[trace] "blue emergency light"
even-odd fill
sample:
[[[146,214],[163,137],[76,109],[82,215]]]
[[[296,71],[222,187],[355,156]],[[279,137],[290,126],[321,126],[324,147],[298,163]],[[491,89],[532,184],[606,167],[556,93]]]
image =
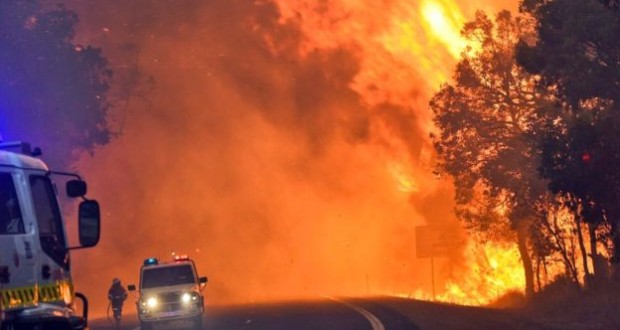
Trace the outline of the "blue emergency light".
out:
[[[158,263],[158,262],[157,258],[149,258],[144,260],[144,265],[157,265]]]

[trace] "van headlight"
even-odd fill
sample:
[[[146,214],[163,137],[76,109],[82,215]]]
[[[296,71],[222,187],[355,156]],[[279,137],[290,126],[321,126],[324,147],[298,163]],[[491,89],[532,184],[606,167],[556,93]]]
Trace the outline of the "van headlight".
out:
[[[150,297],[143,301],[142,300],[142,305],[143,307],[154,308],[158,305],[158,301],[156,297]]]
[[[198,301],[199,296],[198,293],[194,292],[185,292],[187,293],[183,293],[181,297],[181,300],[183,304],[189,304]]]

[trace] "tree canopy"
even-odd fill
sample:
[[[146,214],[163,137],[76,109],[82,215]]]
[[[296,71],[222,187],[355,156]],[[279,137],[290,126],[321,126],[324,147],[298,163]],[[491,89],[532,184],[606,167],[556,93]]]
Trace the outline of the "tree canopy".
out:
[[[533,218],[537,216],[536,204],[544,200],[545,186],[537,174],[537,165],[536,133],[542,119],[536,110],[549,100],[536,90],[536,77],[526,72],[518,66],[514,58],[516,43],[528,33],[528,23],[520,18],[515,18],[507,10],[498,14],[494,22],[482,12],[478,12],[475,20],[465,25],[462,35],[473,44],[463,55],[455,71],[454,84],[445,84],[429,103],[439,132],[433,139],[438,155],[438,172],[449,174],[455,178],[458,210],[457,214],[479,233],[484,232],[492,233],[493,223],[508,221],[507,226],[515,231],[526,273],[526,288],[529,293],[533,292],[533,271],[526,242]]]
[[[616,165],[620,160],[620,58],[620,14],[617,1],[583,0],[523,0],[521,9],[536,18],[538,39],[534,44],[520,43],[517,55],[518,61],[527,71],[541,76],[540,87],[552,87],[563,113],[554,126],[549,126],[542,138],[542,153],[541,174],[550,180],[550,189],[555,193],[567,196],[579,204],[579,214],[587,222],[596,226],[603,222],[609,225],[614,247],[611,260],[616,264],[620,261],[620,168]]]
[[[53,166],[60,169],[69,167],[75,150],[93,151],[94,146],[107,143],[111,138],[106,119],[107,109],[106,94],[112,73],[100,49],[73,43],[75,28],[78,21],[77,14],[61,6],[44,6],[34,0],[0,2],[0,134],[7,140],[25,140],[43,148],[46,160]]]

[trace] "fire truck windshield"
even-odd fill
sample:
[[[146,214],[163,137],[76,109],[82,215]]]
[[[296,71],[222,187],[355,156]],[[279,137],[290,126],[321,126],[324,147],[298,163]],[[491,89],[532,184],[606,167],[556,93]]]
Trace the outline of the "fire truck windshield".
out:
[[[33,204],[39,230],[41,246],[45,253],[55,261],[66,269],[69,269],[69,260],[59,207],[57,202],[54,188],[49,178],[41,175],[32,175],[30,178],[30,184],[33,200]]]
[[[182,264],[180,265],[174,265],[166,267],[148,268],[143,270],[141,282],[141,288],[143,289],[184,284],[191,284],[196,283],[195,273],[191,264]]]

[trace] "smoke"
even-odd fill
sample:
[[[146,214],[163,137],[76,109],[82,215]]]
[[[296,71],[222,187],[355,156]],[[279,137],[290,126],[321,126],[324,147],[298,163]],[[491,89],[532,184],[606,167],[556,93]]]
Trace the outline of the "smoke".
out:
[[[81,158],[77,166],[90,183],[90,196],[100,201],[103,214],[103,236],[99,247],[72,253],[76,288],[89,296],[96,314],[105,310],[105,293],[113,277],[121,277],[123,284],[137,283],[142,259],[153,256],[168,259],[172,252],[189,255],[196,260],[200,275],[208,276],[207,301],[211,303],[243,302],[300,297],[315,297],[320,294],[353,295],[430,289],[426,263],[415,258],[415,226],[433,223],[454,223],[450,186],[432,177],[432,155],[428,139],[430,119],[426,104],[437,82],[449,75],[454,60],[447,49],[399,57],[407,49],[390,35],[398,25],[406,32],[410,25],[384,20],[391,14],[403,16],[419,8],[406,6],[407,1],[385,1],[380,5],[363,2],[351,9],[336,1],[321,1],[317,9],[298,1],[295,9],[287,2],[227,0],[199,1],[119,1],[65,0],[66,6],[79,14],[78,39],[85,44],[100,45],[116,73],[111,121],[116,123],[119,136],[111,143]],[[408,37],[440,46],[418,29]]]

